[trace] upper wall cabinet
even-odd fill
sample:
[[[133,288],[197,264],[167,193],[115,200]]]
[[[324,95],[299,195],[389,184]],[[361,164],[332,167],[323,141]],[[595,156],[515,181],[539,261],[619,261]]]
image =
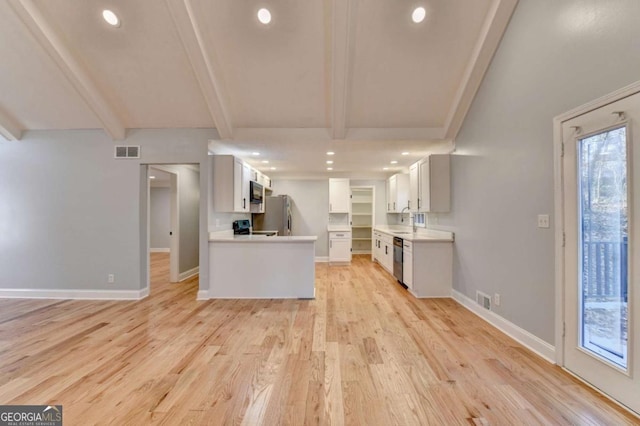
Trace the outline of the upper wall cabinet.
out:
[[[396,174],[387,179],[387,213],[398,213],[408,206],[409,192],[409,174]]]
[[[329,213],[349,213],[350,209],[350,180],[342,178],[329,178]]]
[[[218,155],[212,156],[213,202],[213,207],[216,212],[231,212],[246,213],[250,212],[250,183],[252,171],[251,167],[239,159],[229,155]]]
[[[409,203],[411,211],[418,212],[450,212],[450,155],[446,154],[433,154],[414,164],[410,168],[410,198]]]

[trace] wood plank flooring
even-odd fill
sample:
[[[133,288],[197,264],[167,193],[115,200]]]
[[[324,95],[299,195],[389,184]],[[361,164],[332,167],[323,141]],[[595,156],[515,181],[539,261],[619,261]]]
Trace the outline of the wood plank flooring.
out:
[[[63,404],[65,425],[226,424],[263,425],[395,425],[636,424],[640,422],[553,365],[547,363],[449,299],[417,300],[410,296],[366,256],[356,256],[351,266],[318,265],[316,300],[236,300],[196,301],[197,277],[181,284],[168,284],[168,255],[152,254],[152,296],[139,302],[0,300],[0,404]]]

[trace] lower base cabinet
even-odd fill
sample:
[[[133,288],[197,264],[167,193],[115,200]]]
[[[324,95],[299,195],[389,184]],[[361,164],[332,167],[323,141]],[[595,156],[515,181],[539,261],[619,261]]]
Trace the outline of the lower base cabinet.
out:
[[[403,240],[403,281],[407,288],[416,298],[428,298],[451,297],[452,281],[453,243],[444,241],[414,240]],[[393,237],[383,232],[374,231],[374,259],[393,276]]]
[[[413,244],[409,241],[403,241],[403,281],[409,290],[413,290],[413,259],[412,248]]]
[[[329,232],[329,262],[351,262],[352,249],[351,244],[351,232]]]

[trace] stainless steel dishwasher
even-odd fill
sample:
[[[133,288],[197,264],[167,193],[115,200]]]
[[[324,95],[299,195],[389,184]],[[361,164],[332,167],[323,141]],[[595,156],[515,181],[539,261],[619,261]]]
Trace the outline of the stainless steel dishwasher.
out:
[[[393,269],[394,277],[398,280],[400,284],[404,286],[403,279],[403,240],[398,237],[394,237],[393,242]]]

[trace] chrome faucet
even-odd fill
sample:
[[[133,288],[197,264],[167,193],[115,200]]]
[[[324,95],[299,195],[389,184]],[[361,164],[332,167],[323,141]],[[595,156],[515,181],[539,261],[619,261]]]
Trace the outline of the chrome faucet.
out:
[[[401,223],[405,222],[404,221],[404,219],[403,215],[405,210],[409,210],[409,207],[407,206],[402,209],[400,215],[401,213]]]

